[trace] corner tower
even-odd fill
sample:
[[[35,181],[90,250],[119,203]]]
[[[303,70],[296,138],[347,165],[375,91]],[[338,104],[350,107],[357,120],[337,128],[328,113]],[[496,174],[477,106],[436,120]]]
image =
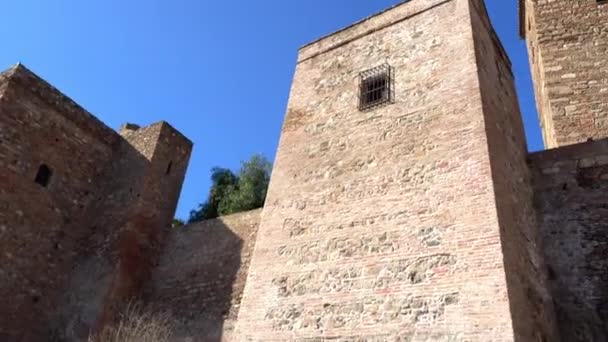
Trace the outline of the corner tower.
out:
[[[520,31],[522,38],[526,38],[535,88],[536,100],[546,147],[551,148],[608,137],[608,69],[608,2],[601,0],[557,0],[551,1],[519,0],[520,12]]]
[[[493,30],[482,0],[413,0],[398,5],[301,48],[269,190],[236,327],[236,341],[532,341],[555,340],[542,263],[536,248],[536,224],[527,165],[524,133],[516,97],[510,62]]]

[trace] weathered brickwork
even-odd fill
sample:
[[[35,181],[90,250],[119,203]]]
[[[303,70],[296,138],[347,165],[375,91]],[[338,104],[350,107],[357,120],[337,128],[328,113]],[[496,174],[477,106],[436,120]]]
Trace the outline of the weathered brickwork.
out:
[[[170,232],[166,238],[164,251],[146,292],[147,302],[160,309],[170,311],[179,323],[175,328],[175,337],[180,339],[189,338],[194,342],[215,342],[231,340],[232,329],[237,317],[246,277],[260,219],[261,209],[184,226]]]
[[[553,294],[563,341],[608,341],[608,304],[607,300],[608,288],[608,196],[608,140],[595,141],[536,153],[530,156],[536,194],[535,203],[541,218],[540,223],[543,247],[549,269],[550,283]]]
[[[509,291],[509,297],[516,341],[556,341],[557,337],[553,307],[546,280],[546,271],[538,245],[540,238],[533,202],[533,194],[529,169],[526,163],[527,149],[524,130],[516,94],[510,60],[501,45],[492,27],[482,2],[476,2],[477,6],[473,6],[473,26],[482,99],[494,185],[495,200],[497,207],[503,247],[505,269]]]
[[[608,340],[608,138],[608,68],[608,4],[592,0],[520,0],[520,30],[527,40],[545,143],[555,149],[528,154],[510,61],[492,27],[483,0],[412,0],[400,4],[301,48],[265,208],[169,230],[193,144],[164,121],[145,127],[126,123],[117,133],[21,65],[0,74],[0,341],[82,341],[114,319],[129,300],[139,300],[175,315],[175,339],[196,342],[246,341],[337,342],[435,341],[592,342]],[[390,91],[365,96],[361,73],[379,66],[390,71]],[[384,104],[360,110],[361,104],[380,95]]]
[[[0,199],[0,341],[38,341],[47,337],[81,340],[106,317],[111,318],[112,306],[138,291],[138,281],[145,281],[152,265],[144,262],[156,255],[140,245],[158,243],[160,230],[169,224],[174,212],[191,149],[191,143],[166,123],[160,123],[129,133],[116,133],[54,88],[21,65],[17,65],[0,76]],[[45,181],[40,176],[43,165],[49,170]]]
[[[551,310],[533,234],[535,222],[522,126],[508,61],[495,36],[481,2],[414,0],[391,9],[301,49],[268,195],[237,324],[237,341],[514,341],[547,338],[551,332]],[[394,68],[395,103],[366,112],[358,111],[358,74],[385,62]],[[517,223],[506,214],[520,209],[525,214]],[[499,179],[511,171],[521,175],[511,183]],[[495,195],[505,196],[505,201],[495,202]],[[524,196],[522,203],[508,197]]]
[[[589,138],[603,138],[608,136],[608,66],[606,60],[608,53],[608,2],[595,0],[520,0],[522,15],[521,29],[527,40],[539,114],[546,146],[552,148],[585,141]]]

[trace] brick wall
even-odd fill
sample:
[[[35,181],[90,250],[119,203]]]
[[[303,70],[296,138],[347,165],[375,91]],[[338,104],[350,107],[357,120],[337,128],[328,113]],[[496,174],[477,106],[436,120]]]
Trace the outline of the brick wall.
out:
[[[0,340],[16,340],[23,338],[28,341],[29,336],[45,336],[49,334],[47,325],[38,323],[41,317],[54,310],[59,295],[76,257],[79,241],[86,236],[87,230],[76,225],[77,219],[96,198],[99,191],[98,183],[104,166],[112,158],[112,143],[117,142],[120,136],[108,129],[101,128],[90,130],[78,122],[63,114],[68,111],[86,116],[90,115],[66,99],[48,95],[54,90],[44,85],[21,65],[3,75],[6,88],[0,100],[0,240]],[[44,163],[53,171],[48,184],[45,188],[34,181],[39,168]]]
[[[516,341],[558,341],[551,295],[546,280],[546,269],[539,245],[540,237],[533,202],[533,192],[530,173],[526,160],[528,154],[523,124],[517,98],[510,60],[491,25],[483,1],[474,1],[472,7],[473,28],[482,99],[494,185],[495,200],[498,214],[511,313]]]
[[[539,213],[543,248],[549,268],[549,279],[555,302],[562,341],[604,341],[608,339],[608,305],[607,301],[608,287],[608,262],[606,258],[608,254],[608,204],[606,194],[608,190],[608,140],[604,140],[579,144],[536,153],[530,155],[530,164],[534,173],[535,204]]]
[[[35,341],[47,336],[81,340],[92,329],[110,319],[117,306],[127,298],[137,293],[149,274],[162,239],[162,229],[169,226],[178,198],[192,145],[189,141],[170,126],[163,122],[119,135],[21,64],[0,75],[0,184],[0,281],[0,340]],[[41,164],[47,165],[52,172],[46,188],[35,182]]]
[[[234,324],[238,314],[242,293],[245,283],[251,255],[255,242],[261,213],[262,209],[231,215],[174,229],[168,235],[160,261],[146,292],[147,301],[158,309],[170,311],[179,323],[176,327],[175,338],[191,337],[193,342],[217,342],[230,340]]]
[[[67,336],[77,339],[92,329],[97,330],[114,319],[127,302],[140,296],[145,284],[150,280],[152,270],[157,263],[165,234],[173,216],[192,147],[191,143],[168,124],[162,122],[145,127],[123,127],[120,132],[124,139],[115,151],[115,156],[102,183],[103,191],[95,204],[87,211],[84,224],[90,231],[72,274],[70,283],[62,302],[62,309],[55,313],[55,317]]]
[[[321,341],[450,340],[514,341],[500,233],[504,222],[499,222],[491,164],[501,162],[490,157],[485,119],[485,104],[482,100],[470,10],[468,0],[436,1],[413,0],[301,49],[272,178],[237,324],[237,341]],[[366,113],[358,110],[358,73],[387,61],[395,70],[395,103]],[[494,49],[486,55],[493,63],[500,58]]]
[[[608,96],[608,65],[605,61],[608,53],[608,3],[595,0],[521,0],[521,6],[525,6],[525,15],[522,24],[527,40],[539,114],[543,130],[545,145],[549,148],[582,142],[590,138],[603,138],[608,136],[608,104],[605,100]]]

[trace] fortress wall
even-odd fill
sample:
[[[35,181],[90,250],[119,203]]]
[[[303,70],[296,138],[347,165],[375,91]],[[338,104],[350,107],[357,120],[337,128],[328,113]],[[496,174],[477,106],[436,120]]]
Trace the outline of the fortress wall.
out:
[[[173,217],[192,147],[191,142],[165,122],[119,134],[109,128],[57,90],[20,64],[0,75],[0,226],[0,340],[39,340],[47,337],[78,341],[83,340],[91,329],[99,328],[109,321],[128,299],[139,294],[156,261],[162,240],[162,233]],[[52,171],[46,187],[35,182],[39,168],[44,163]]]
[[[510,61],[491,24],[483,1],[475,0],[472,7],[473,28],[480,82],[494,184],[495,200],[498,212],[504,260],[504,264],[509,292],[509,300],[516,341],[557,341],[554,311],[546,277],[546,268],[539,245],[540,237],[536,215],[533,205],[533,192],[530,173],[526,160],[528,154],[524,129],[515,88],[515,84]]]
[[[563,341],[601,341],[608,340],[608,304],[605,297],[608,292],[608,233],[608,139],[584,143],[535,153],[530,156],[530,164],[533,171],[535,192],[535,204],[539,214],[543,249],[549,268],[549,281],[555,302],[559,324]]]
[[[61,304],[52,314],[53,324],[68,341],[79,341],[86,337],[90,331],[103,326],[104,316],[110,316],[110,309],[106,315],[104,311],[109,300],[110,292],[118,278],[118,268],[121,258],[121,245],[126,232],[135,231],[145,217],[137,217],[138,225],[134,222],[144,186],[144,178],[159,135],[161,127],[157,125],[140,129],[139,135],[141,142],[147,141],[146,150],[140,145],[138,149],[126,140],[122,140],[114,149],[113,158],[109,164],[100,183],[103,190],[93,204],[87,210],[79,224],[90,233],[81,241],[77,261],[72,271],[64,294],[60,300]],[[148,262],[142,262],[137,255],[132,255],[130,262],[138,266],[143,270],[148,270]],[[157,231],[159,223],[151,221],[150,231]],[[158,236],[143,236],[142,243],[150,238],[159,239]],[[131,248],[137,252],[136,245]]]
[[[537,105],[546,146],[550,148],[583,142],[590,138],[598,139],[608,137],[608,104],[605,100],[608,96],[608,64],[605,59],[608,52],[608,2],[595,0],[522,0],[520,6],[525,6],[525,17],[522,23],[526,36],[535,86]]]
[[[152,270],[157,263],[164,239],[174,214],[192,147],[192,143],[164,121],[144,127],[124,126],[120,133],[124,139],[116,149],[110,168],[102,182],[103,192],[99,201],[89,209],[86,215],[88,220],[82,223],[91,233],[84,242],[77,264],[72,273],[66,294],[62,300],[63,305],[54,314],[57,326],[61,327],[66,337],[75,340],[87,335],[90,330],[97,331],[117,317],[128,301],[139,298],[145,285],[150,279]]]
[[[88,119],[89,114],[66,97],[44,92],[55,90],[22,66],[18,66],[2,74],[4,91],[0,99],[0,323],[0,340],[27,340],[36,336],[49,336],[51,328],[39,320],[54,309],[63,285],[75,261],[80,242],[89,231],[75,224],[100,193],[99,180],[113,155],[112,147],[120,138],[116,133],[106,128],[88,129],[82,122],[76,123],[65,112],[78,113]],[[48,184],[45,188],[34,181],[42,163],[52,170]]]
[[[200,342],[226,341],[230,340],[234,324],[237,318],[243,289],[245,285],[251,255],[255,242],[261,214],[260,209],[192,224],[174,229],[167,235],[166,242],[158,267],[154,270],[152,280],[146,291],[146,298],[148,302],[158,308],[171,311],[180,323],[175,332],[177,338],[193,338],[193,342]]]
[[[332,37],[302,49],[295,75],[272,178],[237,324],[237,341],[318,341],[453,340],[514,341],[493,179],[468,0],[454,0],[441,3],[413,0],[375,17],[374,22],[384,21],[396,13],[413,11],[408,18],[377,30],[317,55],[311,54]],[[358,73],[386,62],[395,69],[395,103],[366,113],[358,110]]]

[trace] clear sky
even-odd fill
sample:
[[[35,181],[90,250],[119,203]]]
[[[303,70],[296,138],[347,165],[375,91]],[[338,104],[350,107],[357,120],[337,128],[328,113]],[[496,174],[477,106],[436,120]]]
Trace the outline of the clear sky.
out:
[[[118,128],[123,121],[145,125],[161,120],[168,121],[192,140],[195,146],[176,216],[187,218],[189,210],[205,199],[210,184],[209,171],[214,165],[237,169],[241,161],[256,153],[262,153],[272,160],[275,154],[295,64],[297,49],[306,43],[399,2],[395,0],[235,0],[231,1],[183,0],[3,0],[0,27],[0,68],[4,69],[19,61],[47,80],[113,128]],[[516,0],[486,0],[493,23],[512,60],[530,148],[538,151],[542,146],[524,42],[518,38]]]

